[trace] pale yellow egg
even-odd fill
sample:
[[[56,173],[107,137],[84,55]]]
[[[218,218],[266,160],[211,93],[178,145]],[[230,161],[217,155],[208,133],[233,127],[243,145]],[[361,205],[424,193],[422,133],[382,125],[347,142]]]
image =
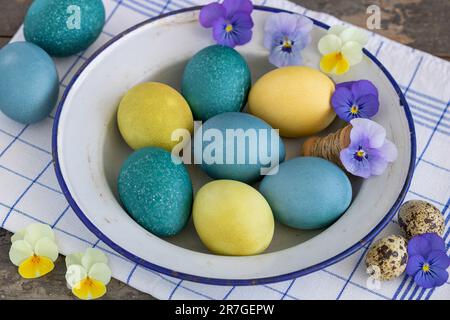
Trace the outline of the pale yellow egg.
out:
[[[336,115],[331,105],[331,97],[335,89],[335,85],[331,79],[321,72],[313,68],[302,66],[290,66],[276,69],[266,74],[258,80],[252,88],[249,95],[249,109],[250,113],[264,120],[274,128],[280,130],[280,134],[285,137],[298,137],[310,135],[318,132],[326,128],[334,119]]]
[[[232,180],[215,180],[205,185],[197,192],[193,206],[193,219],[196,230],[201,240],[210,251],[216,254],[241,256],[258,254],[264,251],[269,245],[272,239],[274,231],[274,219],[270,206],[261,194],[254,188],[244,183]]]
[[[185,129],[192,133],[193,129],[193,116],[188,104],[181,94],[171,87],[165,84],[156,82],[150,82],[137,85],[128,91],[122,99],[119,106],[117,114],[118,124],[121,134],[128,145],[135,150],[141,148],[150,146],[163,148],[169,151],[179,142],[172,140],[172,133],[177,129]]]

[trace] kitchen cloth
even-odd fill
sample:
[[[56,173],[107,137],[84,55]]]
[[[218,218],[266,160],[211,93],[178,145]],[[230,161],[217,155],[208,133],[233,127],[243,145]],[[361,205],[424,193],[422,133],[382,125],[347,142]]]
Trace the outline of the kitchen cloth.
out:
[[[51,150],[51,138],[53,115],[36,125],[21,125],[0,114],[0,223],[3,228],[15,232],[34,222],[43,222],[53,227],[62,253],[67,254],[81,251],[90,246],[102,249],[107,254],[115,278],[159,299],[392,299],[450,299],[450,282],[436,289],[424,289],[416,286],[410,277],[405,276],[393,281],[378,284],[371,281],[366,273],[364,258],[369,246],[364,247],[342,261],[327,268],[297,279],[265,285],[244,287],[213,286],[184,281],[148,270],[122,257],[109,248],[86,228],[71,209],[60,189],[54,174]],[[449,219],[450,189],[450,114],[448,110],[450,102],[450,63],[372,33],[366,48],[374,54],[392,74],[405,94],[414,117],[417,139],[417,162],[414,178],[406,199],[419,199],[428,201],[440,209],[445,216],[447,225],[444,237],[448,247],[450,239]],[[104,43],[120,32],[146,19],[172,11],[209,2],[201,0],[104,0],[107,20],[101,36],[89,49],[76,56],[55,59],[61,82],[60,94],[62,94],[73,75],[89,56]],[[329,15],[311,11],[284,0],[262,0],[254,3],[301,13],[331,25],[344,23]],[[379,236],[400,232],[395,218]],[[21,28],[12,41],[23,40],[23,32]]]

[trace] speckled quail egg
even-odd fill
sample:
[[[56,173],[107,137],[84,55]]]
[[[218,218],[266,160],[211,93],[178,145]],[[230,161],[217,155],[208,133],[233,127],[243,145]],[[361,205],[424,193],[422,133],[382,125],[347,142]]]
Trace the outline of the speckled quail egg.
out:
[[[406,237],[408,240],[417,235],[428,233],[435,233],[441,236],[443,235],[445,226],[445,220],[440,210],[428,202],[420,200],[411,200],[404,203],[400,209],[398,215],[398,221],[400,226],[405,233]]]
[[[391,235],[378,240],[369,250],[366,257],[366,265],[368,268],[368,273],[376,279],[385,281],[387,280],[391,280],[399,276],[405,271],[408,257],[407,252],[407,242],[402,236]]]

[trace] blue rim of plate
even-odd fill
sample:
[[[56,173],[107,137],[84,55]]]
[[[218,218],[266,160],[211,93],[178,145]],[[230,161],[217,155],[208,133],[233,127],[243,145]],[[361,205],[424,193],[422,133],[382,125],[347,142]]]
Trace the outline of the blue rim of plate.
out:
[[[143,267],[166,275],[184,280],[214,285],[237,286],[266,284],[290,280],[320,270],[338,262],[347,257],[367,244],[389,223],[399,208],[409,188],[414,171],[416,155],[416,141],[414,123],[408,104],[400,88],[394,79],[384,66],[369,52],[365,48],[363,51],[383,72],[397,93],[407,118],[410,132],[411,144],[411,151],[410,164],[406,179],[398,198],[382,220],[362,239],[341,253],[318,264],[290,273],[270,277],[250,279],[226,279],[202,277],[179,272],[165,268],[145,260],[119,246],[110,239],[90,221],[78,206],[68,189],[62,174],[58,158],[57,138],[60,116],[66,99],[73,85],[85,68],[101,53],[112,44],[131,32],[145,25],[166,17],[186,12],[198,10],[203,6],[186,8],[151,18],[132,27],[119,34],[106,43],[90,56],[75,74],[66,89],[56,111],[52,134],[52,151],[56,176],[62,190],[70,205],[76,214],[89,230],[95,234],[104,243],[123,256]],[[264,6],[254,6],[255,10],[277,13],[281,12],[294,13],[287,10]],[[311,18],[315,25],[327,30],[330,26]]]

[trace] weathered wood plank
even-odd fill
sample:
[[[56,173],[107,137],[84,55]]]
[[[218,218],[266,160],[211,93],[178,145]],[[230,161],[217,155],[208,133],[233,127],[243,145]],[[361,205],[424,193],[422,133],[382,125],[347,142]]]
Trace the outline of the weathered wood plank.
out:
[[[32,0],[0,0],[0,36],[7,37],[12,37],[22,23],[27,9],[32,2]]]
[[[384,36],[402,43],[447,59],[450,57],[450,21],[448,17],[450,10],[450,0],[360,0],[356,1],[348,0],[293,0],[312,10],[325,12],[336,16],[341,19],[362,27],[366,27],[366,22],[368,15],[366,12],[368,6],[375,4],[379,6],[381,10],[381,30],[373,30]]]

